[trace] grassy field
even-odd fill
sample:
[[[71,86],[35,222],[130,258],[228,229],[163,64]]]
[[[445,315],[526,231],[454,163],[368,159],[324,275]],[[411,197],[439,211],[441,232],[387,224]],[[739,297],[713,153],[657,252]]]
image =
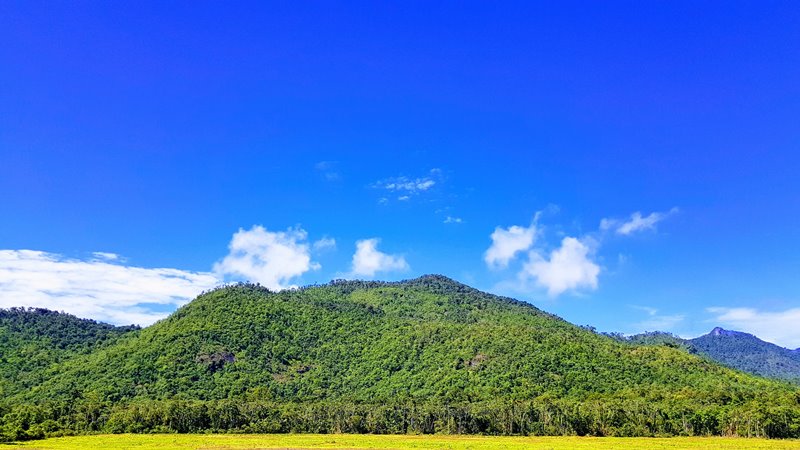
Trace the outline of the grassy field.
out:
[[[489,437],[467,436],[427,436],[341,435],[233,435],[227,434],[205,435],[163,435],[104,435],[58,438],[7,445],[0,445],[0,449],[7,448],[50,450],[91,449],[118,450],[201,450],[246,449],[301,449],[320,448],[343,449],[450,449],[454,450],[469,449],[565,449],[721,449],[800,449],[800,440],[772,440],[733,438],[601,438],[579,437]]]

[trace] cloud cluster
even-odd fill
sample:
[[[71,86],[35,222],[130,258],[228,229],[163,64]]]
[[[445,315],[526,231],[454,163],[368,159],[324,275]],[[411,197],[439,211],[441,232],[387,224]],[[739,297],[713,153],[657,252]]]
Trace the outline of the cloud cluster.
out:
[[[679,211],[678,208],[673,208],[666,212],[653,212],[646,216],[642,216],[641,212],[636,212],[632,213],[628,220],[623,220],[608,218],[601,219],[600,227],[601,231],[612,231],[619,235],[627,236],[637,232],[648,230],[654,230],[657,224],[671,215],[675,214]]]
[[[706,310],[714,315],[714,324],[728,328],[753,334],[764,340],[792,349],[800,347],[800,308],[793,308],[782,311],[769,312],[751,308],[712,307]]]
[[[426,176],[414,178],[410,178],[406,176],[391,177],[376,182],[371,185],[372,188],[384,190],[396,195],[398,201],[408,201],[414,196],[426,192],[435,186],[441,179],[441,169],[432,169]],[[379,198],[379,203],[384,204],[390,200],[385,197]]]
[[[510,261],[520,253],[529,249],[533,246],[537,233],[536,220],[529,227],[525,227],[516,225],[506,228],[496,227],[494,231],[490,236],[492,243],[484,254],[484,261],[489,267],[494,269],[507,267]]]
[[[432,179],[427,177],[425,178],[419,178],[412,180],[405,177],[398,177],[396,178],[388,179],[378,183],[377,186],[392,191],[400,191],[411,192],[426,191],[432,187],[437,183]]]
[[[380,241],[378,238],[372,238],[357,241],[356,246],[356,251],[352,258],[352,264],[351,273],[355,276],[373,277],[378,272],[399,271],[408,270],[409,266],[403,256],[387,254],[380,251],[376,248]]]
[[[148,325],[166,316],[167,312],[158,309],[172,309],[187,302],[203,291],[215,287],[220,281],[214,274],[166,268],[146,268],[120,265],[110,262],[119,259],[117,255],[95,253],[95,259],[85,261],[68,258],[57,254],[28,250],[0,250],[0,306],[5,308],[14,306],[39,307],[68,312],[80,317],[88,317],[117,324],[131,324]]]
[[[248,229],[239,229],[232,237],[228,246],[228,254],[214,264],[211,272],[197,272],[168,268],[147,268],[124,265],[125,259],[118,254],[107,252],[95,252],[85,260],[64,257],[58,254],[28,250],[0,250],[0,307],[41,307],[116,324],[131,324],[148,325],[166,316],[177,307],[186,303],[202,292],[229,281],[246,281],[257,282],[273,290],[280,290],[295,287],[294,282],[307,272],[319,269],[320,265],[312,260],[312,252],[326,252],[336,250],[336,239],[325,237],[310,243],[307,232],[299,227],[289,228],[283,231],[271,231],[258,224]],[[372,277],[377,273],[409,269],[403,256],[387,254],[377,249],[379,238],[358,240],[352,260],[352,275]]]
[[[596,290],[598,286],[598,277],[601,269],[591,258],[593,251],[590,245],[573,237],[565,237],[562,241],[560,247],[552,251],[547,258],[535,251],[531,252],[529,260],[524,265],[520,275],[524,278],[529,277],[533,279],[537,285],[546,289],[549,296],[554,297],[566,292],[582,289]]]
[[[519,291],[527,291],[533,286],[546,290],[548,296],[555,297],[564,293],[588,289],[597,289],[600,266],[592,260],[596,243],[590,238],[564,237],[557,248],[547,252],[539,244],[538,239],[541,233],[538,223],[541,213],[537,213],[529,226],[514,225],[506,228],[496,227],[490,237],[492,243],[484,254],[484,261],[489,268],[495,270],[504,269],[521,255],[526,255],[521,268],[517,273],[517,280],[503,283]]]
[[[229,254],[214,265],[214,271],[223,279],[246,280],[260,283],[270,289],[279,290],[293,287],[292,280],[311,270],[320,269],[319,265],[311,260],[310,246],[307,241],[307,232],[299,228],[290,228],[285,231],[272,232],[261,226],[254,226],[249,230],[241,229],[234,234],[229,246]],[[319,245],[328,246],[336,242],[318,241]]]
[[[602,270],[595,257],[605,234],[610,231],[623,236],[646,230],[654,230],[657,223],[678,212],[676,207],[667,212],[654,212],[644,217],[640,212],[633,213],[628,220],[622,220],[606,218],[601,221],[599,233],[592,233],[579,237],[566,236],[562,238],[558,247],[549,251],[545,250],[547,242],[539,242],[542,230],[537,224],[542,212],[536,214],[530,226],[515,225],[505,228],[497,226],[490,236],[492,243],[484,254],[484,261],[491,270],[504,269],[520,255],[528,255],[517,275],[516,281],[508,281],[501,284],[520,291],[527,291],[532,285],[545,290],[549,296],[555,297],[565,293],[586,290],[597,290],[599,283],[598,279]],[[662,320],[676,322],[680,318],[663,316]]]

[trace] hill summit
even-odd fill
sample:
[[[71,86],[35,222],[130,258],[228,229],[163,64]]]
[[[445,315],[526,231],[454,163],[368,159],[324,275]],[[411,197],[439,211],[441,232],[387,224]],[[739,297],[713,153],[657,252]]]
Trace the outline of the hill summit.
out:
[[[252,284],[225,286],[203,294],[165,319],[145,329],[126,331],[107,344],[53,363],[37,382],[20,391],[4,392],[0,408],[7,437],[33,437],[58,432],[116,432],[234,430],[253,432],[328,432],[643,435],[706,434],[800,436],[800,394],[795,387],[743,374],[676,348],[661,346],[631,346],[573,325],[526,302],[488,294],[437,274],[399,282],[340,281],[277,292]]]
[[[800,383],[800,353],[795,350],[790,350],[762,340],[752,334],[736,331],[731,331],[716,327],[708,334],[687,341],[696,352],[707,356],[727,366],[765,377],[795,381]]]

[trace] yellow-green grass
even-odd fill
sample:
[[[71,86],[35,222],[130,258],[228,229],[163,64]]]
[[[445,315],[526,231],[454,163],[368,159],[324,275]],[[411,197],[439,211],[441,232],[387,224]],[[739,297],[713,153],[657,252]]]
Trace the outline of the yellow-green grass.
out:
[[[227,434],[191,435],[162,434],[158,435],[100,435],[57,438],[13,444],[0,447],[48,450],[97,449],[110,450],[189,450],[258,449],[304,449],[319,448],[342,449],[449,449],[453,450],[482,449],[512,450],[517,449],[589,449],[593,450],[614,449],[800,449],[800,440],[770,440],[764,439],[704,437],[646,438],[543,437],[430,436],[386,435],[310,435],[306,434],[262,435],[237,435]]]

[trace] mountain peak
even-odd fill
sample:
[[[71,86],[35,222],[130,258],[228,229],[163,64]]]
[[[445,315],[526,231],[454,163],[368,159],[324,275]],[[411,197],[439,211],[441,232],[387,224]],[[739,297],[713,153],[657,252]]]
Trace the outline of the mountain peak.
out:
[[[738,331],[728,330],[724,329],[720,327],[716,327],[708,334],[711,336],[718,336],[741,337],[755,337],[750,334]]]

